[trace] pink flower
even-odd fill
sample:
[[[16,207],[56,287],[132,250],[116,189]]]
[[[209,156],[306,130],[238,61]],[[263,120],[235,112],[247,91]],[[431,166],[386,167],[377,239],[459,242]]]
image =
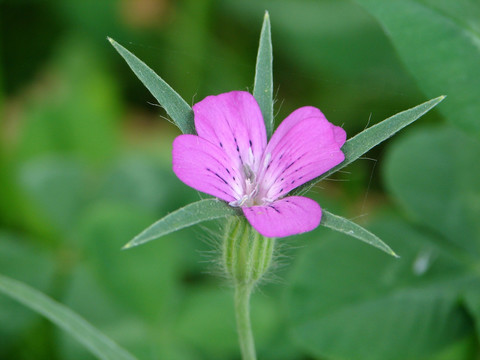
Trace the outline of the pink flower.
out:
[[[250,92],[234,91],[214,96],[209,96],[193,106],[195,126],[198,135],[180,135],[173,142],[173,170],[180,180],[195,189],[210,194],[227,202],[234,207],[240,207],[250,224],[261,234],[267,237],[283,237],[312,230],[319,225],[322,213],[320,206],[313,200],[300,196],[286,196],[290,191],[306,182],[319,176],[344,160],[344,155],[340,149],[346,140],[346,134],[343,129],[330,123],[318,108],[310,107],[302,107],[290,114],[280,125],[267,144],[267,138],[264,121],[258,104]]]

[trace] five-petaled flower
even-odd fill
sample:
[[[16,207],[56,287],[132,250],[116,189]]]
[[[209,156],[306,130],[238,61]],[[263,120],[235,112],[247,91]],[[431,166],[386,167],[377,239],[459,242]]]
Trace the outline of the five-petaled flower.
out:
[[[297,109],[280,124],[268,143],[264,121],[258,104],[250,93],[242,91],[235,91],[214,96],[209,96],[193,106],[195,127],[198,135],[179,135],[173,143],[173,170],[180,180],[195,189],[214,196],[228,202],[231,206],[240,207],[250,224],[261,234],[267,237],[283,237],[312,230],[319,225],[322,212],[320,207],[314,200],[301,196],[286,196],[291,190],[317,177],[342,162],[344,158],[341,148],[346,140],[346,133],[342,128],[331,124],[317,108],[308,106]]]

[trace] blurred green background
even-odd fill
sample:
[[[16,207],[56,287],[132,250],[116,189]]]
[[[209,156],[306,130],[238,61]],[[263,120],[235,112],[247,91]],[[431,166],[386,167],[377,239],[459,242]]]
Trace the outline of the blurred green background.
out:
[[[165,119],[166,115],[105,38],[110,36],[129,49],[159,74],[191,105],[208,95],[252,88],[257,47],[264,10],[270,10],[274,53],[275,114],[277,124],[294,109],[308,104],[321,108],[330,121],[345,128],[349,137],[393,114],[440,95],[449,97],[434,111],[309,193],[325,208],[369,227],[402,256],[398,261],[357,241],[321,228],[307,234],[280,240],[276,265],[267,282],[254,295],[251,309],[259,359],[479,359],[480,273],[480,141],[479,101],[480,95],[480,4],[476,1],[382,0],[269,0],[252,1],[144,0],[68,1],[0,0],[0,273],[25,282],[64,303],[141,359],[239,359],[235,329],[231,289],[217,274],[216,258],[221,222],[193,227],[128,251],[120,251],[121,246],[158,218],[202,196],[180,182],[171,171],[170,145],[179,131]],[[93,359],[78,343],[41,317],[0,294],[0,359]]]

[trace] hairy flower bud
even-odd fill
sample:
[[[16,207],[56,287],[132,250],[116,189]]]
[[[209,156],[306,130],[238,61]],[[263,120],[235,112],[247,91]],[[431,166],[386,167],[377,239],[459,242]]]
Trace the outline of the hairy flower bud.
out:
[[[246,285],[253,286],[265,274],[272,262],[275,239],[266,237],[258,233],[248,222],[244,217],[232,217],[227,223],[225,228],[223,250],[223,263],[225,271],[228,277],[232,279],[236,285]]]

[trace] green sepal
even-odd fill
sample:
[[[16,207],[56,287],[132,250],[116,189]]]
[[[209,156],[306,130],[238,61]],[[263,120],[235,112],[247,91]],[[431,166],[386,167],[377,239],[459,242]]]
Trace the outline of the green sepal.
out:
[[[262,113],[265,125],[268,138],[272,135],[274,126],[273,111],[273,59],[272,50],[271,29],[270,20],[268,12],[265,12],[261,33],[256,63],[256,68],[253,94],[259,105]]]
[[[236,216],[229,218],[225,227],[222,251],[223,265],[226,274],[235,284],[250,287],[260,280],[270,267],[273,255],[275,239],[266,237],[258,233],[248,222],[244,217]]]

